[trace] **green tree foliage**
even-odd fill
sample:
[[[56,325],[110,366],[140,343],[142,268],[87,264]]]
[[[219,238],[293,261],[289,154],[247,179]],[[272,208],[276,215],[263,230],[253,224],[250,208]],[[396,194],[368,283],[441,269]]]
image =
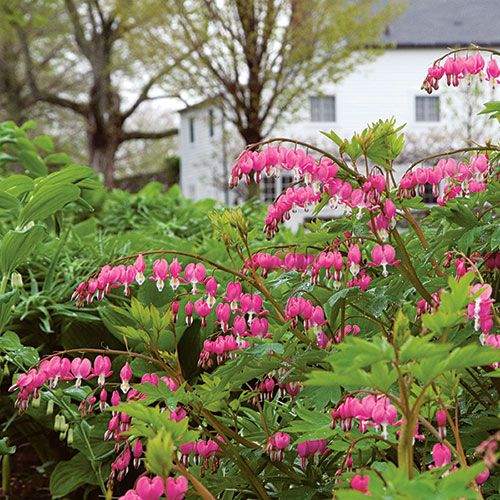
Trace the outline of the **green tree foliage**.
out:
[[[11,2],[5,0],[3,10],[10,23],[10,32],[18,34],[15,46],[24,68],[22,76],[24,87],[29,90],[31,100],[69,111],[84,128],[90,166],[103,173],[107,187],[112,187],[116,156],[120,146],[129,141],[162,139],[176,134],[175,128],[164,125],[139,129],[135,127],[137,111],[150,100],[176,93],[169,84],[169,74],[185,54],[185,49],[172,41],[167,10],[162,2],[155,0],[144,2],[119,2],[58,0],[34,3],[29,1]],[[11,70],[10,75],[13,80],[19,72]],[[9,85],[16,87],[22,83],[13,81]],[[9,64],[17,64],[9,57]]]

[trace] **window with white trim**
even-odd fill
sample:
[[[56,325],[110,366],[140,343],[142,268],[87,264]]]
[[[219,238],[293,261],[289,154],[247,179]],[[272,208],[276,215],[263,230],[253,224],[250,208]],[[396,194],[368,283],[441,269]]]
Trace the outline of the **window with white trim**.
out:
[[[263,201],[267,203],[272,203],[276,197],[277,193],[277,180],[272,177],[263,176],[262,181],[262,187],[261,196]]]
[[[331,95],[329,96],[314,96],[310,97],[310,117],[312,122],[332,122],[336,121],[336,100],[335,96]]]
[[[416,96],[415,101],[415,109],[416,111],[415,118],[417,122],[440,122],[440,103],[439,96]]]
[[[268,203],[272,203],[280,193],[287,189],[290,185],[294,183],[294,179],[292,174],[288,173],[281,172],[280,177],[276,178],[264,176],[262,178],[262,185],[261,198],[264,202]]]

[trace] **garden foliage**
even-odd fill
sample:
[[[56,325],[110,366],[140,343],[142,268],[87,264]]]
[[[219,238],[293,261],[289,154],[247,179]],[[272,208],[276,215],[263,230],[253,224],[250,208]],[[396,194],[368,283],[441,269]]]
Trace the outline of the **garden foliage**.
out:
[[[104,194],[92,171],[55,152],[48,137],[29,139],[26,130],[5,123],[0,130],[4,174],[0,189],[1,243],[0,350],[20,422],[50,429],[75,452],[54,467],[50,480],[51,496],[61,498],[80,488],[125,498],[257,498],[430,498],[479,498],[494,495],[496,484],[499,343],[497,310],[500,257],[500,233],[496,221],[499,198],[499,145],[479,145],[416,161],[397,182],[395,168],[405,137],[393,120],[380,120],[347,140],[327,132],[339,155],[296,141],[252,145],[239,156],[232,170],[231,185],[293,170],[296,181],[271,204],[265,217],[255,208],[217,209],[212,202],[189,203],[173,189],[166,194],[153,184],[134,196],[119,192]],[[283,223],[301,206],[316,216],[327,203],[343,213],[339,219],[313,221],[295,236],[283,229]],[[482,74],[476,54],[473,65],[454,68],[458,82]],[[15,453],[6,439],[17,424],[13,416],[3,427],[2,454]],[[428,184],[436,193],[438,204],[426,208],[420,196]],[[489,103],[485,111],[498,119],[499,103]]]

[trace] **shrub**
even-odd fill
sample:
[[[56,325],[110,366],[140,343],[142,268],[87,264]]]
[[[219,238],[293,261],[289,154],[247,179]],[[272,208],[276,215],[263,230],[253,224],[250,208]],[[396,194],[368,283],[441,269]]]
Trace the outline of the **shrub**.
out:
[[[280,169],[293,170],[297,180],[269,206],[264,223],[264,234],[273,239],[294,210],[307,207],[315,216],[328,203],[343,212],[342,218],[310,223],[306,234],[279,236],[277,244],[265,244],[242,209],[217,210],[208,215],[217,240],[192,250],[181,237],[166,250],[146,250],[111,260],[77,285],[72,297],[78,306],[98,310],[102,323],[122,346],[78,347],[47,355],[39,363],[32,356],[12,384],[18,410],[39,419],[45,413],[61,439],[78,452],[70,460],[58,462],[51,476],[51,495],[60,498],[82,486],[97,485],[102,495],[123,494],[122,498],[183,498],[187,493],[207,498],[354,498],[474,498],[494,492],[493,481],[487,479],[497,460],[496,408],[499,336],[495,332],[500,257],[496,211],[499,193],[499,146],[489,144],[448,152],[415,162],[397,184],[393,171],[405,138],[392,120],[376,122],[349,140],[327,133],[340,150],[340,156],[294,140],[289,147],[271,140],[247,147],[232,168],[231,185],[279,174]],[[439,201],[419,223],[412,210],[425,209],[419,196],[428,183],[434,187]],[[450,84],[482,73],[479,57],[474,54],[474,64],[454,65]],[[9,331],[2,336],[4,352],[27,352]],[[428,84],[435,88],[438,76],[435,63]],[[485,111],[498,114],[498,104],[490,103]],[[400,231],[399,222],[406,221],[409,230]],[[419,167],[425,161],[435,161],[433,167]]]

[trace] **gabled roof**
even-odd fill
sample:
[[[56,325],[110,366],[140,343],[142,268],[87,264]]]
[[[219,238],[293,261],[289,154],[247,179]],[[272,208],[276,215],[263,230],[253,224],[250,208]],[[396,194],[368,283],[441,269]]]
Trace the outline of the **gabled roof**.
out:
[[[403,5],[407,3],[408,7],[388,28],[383,42],[392,43],[400,47],[442,47],[465,46],[473,44],[484,46],[500,46],[500,0],[400,0]]]
[[[179,111],[180,114],[192,111],[196,109],[201,108],[200,109],[211,105],[216,106],[220,106],[221,103],[220,96],[217,96],[213,97],[208,97],[202,100],[189,105],[188,105]]]

